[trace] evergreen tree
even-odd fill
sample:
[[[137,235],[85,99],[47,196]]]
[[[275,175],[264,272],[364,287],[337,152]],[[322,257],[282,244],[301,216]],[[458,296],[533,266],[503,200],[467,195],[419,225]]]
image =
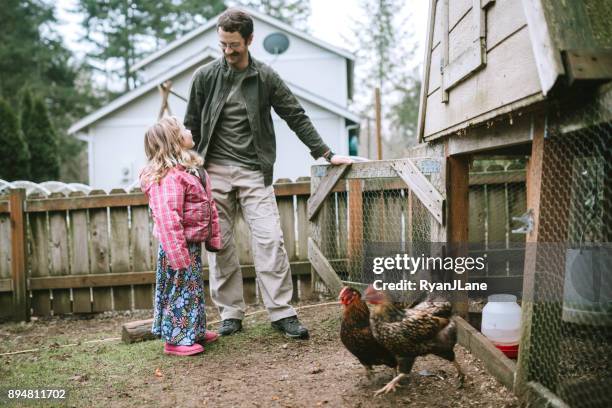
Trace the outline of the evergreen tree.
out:
[[[120,77],[124,84],[124,91],[128,91],[136,85],[136,74],[130,68],[146,54],[194,28],[211,17],[219,13],[225,8],[223,0],[162,0],[158,1],[140,0],[109,0],[102,2],[95,0],[80,0],[76,12],[85,15],[82,24],[86,31],[85,40],[94,46],[94,51],[88,54],[89,62],[93,68],[106,74]],[[107,69],[107,63],[111,63],[114,66]]]
[[[20,89],[25,86],[46,100],[54,123],[59,128],[64,129],[73,121],[99,105],[87,78],[87,72],[81,67],[74,64],[72,53],[63,46],[60,36],[52,27],[56,22],[53,12],[53,2],[38,0],[5,0],[0,8],[0,83],[0,95],[14,106],[19,106]]]
[[[35,182],[40,182],[52,180],[58,180],[60,176],[60,167],[59,144],[58,136],[50,120],[48,112],[44,102],[40,99],[32,99],[29,91],[24,94],[21,113],[21,126],[30,154],[30,165],[31,180]]]
[[[390,122],[390,138],[385,143],[387,150],[385,157],[391,159],[405,157],[407,148],[416,144],[418,140],[417,134],[419,105],[420,105],[420,94],[421,82],[416,71],[403,76],[403,78],[400,82],[405,85],[397,85],[396,89],[399,95],[399,99],[391,106],[387,117]]]
[[[398,66],[398,62],[402,61],[400,50],[402,46],[398,33],[395,17],[401,8],[402,0],[362,0],[361,7],[367,19],[357,23],[355,30],[355,34],[359,44],[357,55],[361,60],[367,64],[361,72],[362,82],[362,89],[367,88],[367,93],[372,94],[374,88],[379,87],[383,95],[392,89],[391,84]]]
[[[303,31],[308,31],[308,22],[311,12],[311,8],[310,1],[298,0],[244,0],[240,3],[245,6],[250,7],[265,14],[275,18]]]
[[[356,75],[357,81],[355,108],[362,111],[364,116],[374,118],[374,88],[380,88],[383,120],[383,140],[385,147],[384,158],[395,158],[404,156],[406,148],[416,142],[416,131],[419,103],[420,82],[414,68],[409,65],[414,59],[416,44],[408,23],[401,20],[404,2],[400,0],[362,0],[361,6],[366,18],[356,25],[355,34],[359,44],[357,52],[358,64]]]
[[[28,148],[19,125],[18,117],[9,103],[4,100],[0,99],[0,178],[8,181],[23,180],[28,180],[30,177],[30,157]]]
[[[12,107],[20,106],[22,91],[25,87],[45,101],[53,127],[57,130],[63,169],[78,159],[73,147],[77,143],[75,139],[67,135],[66,131],[70,124],[99,106],[102,100],[100,92],[92,88],[89,73],[85,67],[76,63],[71,52],[64,47],[60,37],[53,27],[56,22],[53,12],[54,3],[41,0],[5,0],[0,8],[0,85],[0,96],[7,100]],[[66,181],[83,181],[81,173],[66,173]]]
[[[33,104],[32,92],[27,88],[22,90],[20,109],[19,113],[21,130],[29,150],[29,143],[28,139],[31,132],[33,122],[32,118],[34,109]]]

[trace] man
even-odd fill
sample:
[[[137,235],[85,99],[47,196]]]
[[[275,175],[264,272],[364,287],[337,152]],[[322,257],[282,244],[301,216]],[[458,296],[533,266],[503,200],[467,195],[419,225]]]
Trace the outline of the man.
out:
[[[191,130],[198,150],[205,159],[205,165],[210,176],[214,196],[219,212],[223,248],[214,256],[209,256],[211,297],[219,309],[222,320],[219,331],[220,335],[229,335],[241,330],[245,307],[241,271],[234,241],[233,226],[239,205],[252,233],[255,268],[261,294],[273,327],[294,338],[308,338],[308,330],[300,324],[295,311],[289,304],[293,290],[289,262],[285,248],[272,184],[276,147],[271,108],[283,119],[309,149],[313,158],[323,157],[334,165],[351,163],[348,157],[335,155],[320,137],[294,95],[274,70],[250,56],[249,47],[253,39],[253,19],[243,11],[232,8],[223,13],[218,19],[217,32],[223,57],[198,69],[193,77],[185,119],[185,126]]]

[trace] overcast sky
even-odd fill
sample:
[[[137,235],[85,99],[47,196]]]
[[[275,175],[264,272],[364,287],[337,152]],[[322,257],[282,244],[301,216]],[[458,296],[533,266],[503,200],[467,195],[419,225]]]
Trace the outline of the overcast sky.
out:
[[[311,31],[313,35],[335,45],[350,49],[354,48],[356,44],[347,44],[345,39],[351,39],[353,36],[352,32],[353,22],[363,20],[364,16],[363,12],[360,7],[358,0],[311,0],[311,8],[312,10],[310,22]],[[419,58],[422,58],[422,45],[425,41],[428,7],[429,0],[407,0],[404,12],[411,14],[410,21],[416,37],[420,44],[419,53]]]

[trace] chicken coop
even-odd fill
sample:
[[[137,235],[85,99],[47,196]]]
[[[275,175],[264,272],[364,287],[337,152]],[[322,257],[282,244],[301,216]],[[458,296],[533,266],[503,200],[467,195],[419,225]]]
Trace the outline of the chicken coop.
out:
[[[311,224],[309,256],[313,269],[313,282],[334,293],[344,283],[363,285],[376,279],[369,256],[378,251],[480,256],[487,258],[485,270],[460,274],[462,283],[487,283],[487,293],[469,289],[452,293],[455,311],[461,318],[460,342],[485,362],[488,370],[530,406],[581,407],[605,407],[612,401],[612,357],[610,351],[612,336],[612,88],[612,5],[604,0],[564,0],[563,5],[551,0],[431,0],[418,125],[419,143],[404,160],[356,163],[349,167],[313,166],[308,214]],[[509,359],[479,333],[482,307],[489,294],[515,294],[521,307],[521,329],[518,359]],[[430,276],[426,278],[445,281],[448,275]]]

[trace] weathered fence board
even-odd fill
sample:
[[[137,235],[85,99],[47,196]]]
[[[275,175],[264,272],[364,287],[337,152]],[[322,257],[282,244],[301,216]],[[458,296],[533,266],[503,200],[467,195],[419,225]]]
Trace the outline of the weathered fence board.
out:
[[[142,193],[127,194],[122,190],[117,194],[107,194],[102,190],[92,190],[88,196],[72,198],[59,193],[52,195],[48,198],[44,198],[32,200],[28,200],[27,212],[67,211],[68,210],[131,206],[132,205],[145,205],[148,203],[146,198]]]
[[[352,179],[348,181],[348,194],[349,216],[348,239],[347,255],[350,262],[348,279],[352,280],[354,274],[358,273],[361,268],[360,260],[363,255],[364,212],[363,191],[363,180],[357,179]]]
[[[312,238],[309,238],[309,256],[311,263],[332,293],[333,294],[338,294],[342,286],[342,283],[335,271]]]
[[[130,210],[131,216],[130,241],[131,252],[133,261],[131,270],[137,272],[150,271],[154,269],[152,260],[151,235],[149,225],[149,209],[145,206],[132,206]],[[149,284],[147,285],[133,285],[134,303],[134,309],[148,309],[152,307],[153,301],[153,286]]]
[[[13,298],[13,317],[17,320],[29,320],[30,315],[30,311],[28,307],[27,290],[27,276],[26,253],[27,244],[26,239],[26,219],[24,211],[24,204],[26,193],[26,189],[17,189],[11,191],[9,196],[11,229],[11,267]]]
[[[31,278],[49,276],[49,250],[48,219],[47,213],[29,213],[28,218],[30,233],[30,250],[29,259],[31,274]],[[45,316],[50,314],[51,308],[51,304],[50,291],[47,289],[38,291],[34,290],[31,291],[31,306],[33,315],[38,316]]]
[[[277,204],[284,241],[284,245],[290,261],[296,260],[296,239],[295,226],[294,203],[293,196],[284,196],[282,197],[277,197]],[[292,182],[288,179],[279,179],[276,183],[285,184]]]
[[[485,193],[485,185],[478,185],[476,186],[470,186],[469,195],[469,221],[468,225],[469,241],[471,243],[484,243],[486,239],[486,216]],[[470,175],[470,181],[472,178]]]
[[[348,228],[348,195],[345,191],[336,193],[337,213],[337,250],[337,258],[347,258]]]
[[[349,165],[328,167],[326,170],[326,174],[324,178],[320,180],[320,184],[315,194],[310,197],[308,201],[308,211],[309,219],[312,220],[321,207],[321,206],[338,181],[349,168]]]
[[[90,219],[90,241],[89,250],[91,265],[91,273],[96,274],[108,273],[110,270],[110,243],[108,225],[108,210],[105,208],[93,209],[89,209]],[[112,310],[111,288],[94,288],[92,291],[92,299],[93,303],[92,308],[92,312],[100,312]],[[106,194],[103,190],[94,190],[89,195],[102,195]]]
[[[127,207],[114,207],[110,209],[110,235],[112,238],[110,241],[110,246],[111,272],[116,273],[130,270],[129,239],[129,228],[128,211]],[[132,310],[131,286],[115,286],[112,288],[113,294],[113,306],[114,310]],[[111,194],[118,194],[125,193],[122,189],[111,190]]]
[[[427,178],[423,176],[416,165],[411,160],[407,159],[400,162],[392,162],[391,165],[402,179],[425,206],[439,223],[443,224],[443,211],[444,199],[440,193]]]
[[[382,197],[384,204],[384,209],[386,216],[392,220],[392,224],[390,224],[390,230],[386,232],[385,238],[386,236],[390,241],[398,243],[402,242],[402,226],[406,221],[402,219],[403,207],[406,200],[406,196],[405,193],[409,190],[396,190],[394,191],[386,191],[382,192]]]
[[[11,231],[10,216],[8,213],[0,213],[0,280],[6,281],[10,282],[12,287],[11,273],[10,254],[11,249],[10,240]],[[2,292],[0,295],[0,318],[4,319],[11,316],[13,307],[12,300],[12,292]]]
[[[308,261],[308,250],[309,224],[307,212],[307,202],[310,192],[310,177],[300,177],[295,184],[300,184],[307,185],[307,189],[296,196],[296,208],[297,238],[296,247],[298,260],[303,261]],[[312,288],[312,268],[309,262],[306,262],[304,270],[308,274],[298,275],[298,295],[300,299],[310,299],[313,293]],[[292,274],[296,274],[296,268],[292,267]]]
[[[68,237],[67,214],[66,210],[50,211],[49,213],[50,261],[51,265],[50,272],[51,276],[58,276],[70,274]],[[52,306],[54,314],[66,314],[72,311],[70,289],[54,289],[52,292]],[[51,198],[64,195],[60,193],[52,193]]]
[[[71,274],[74,275],[90,274],[88,243],[89,239],[88,228],[88,217],[87,210],[73,210],[69,212],[70,220],[70,227],[71,233],[70,246],[71,250],[70,263]],[[72,291],[73,297],[73,313],[88,313],[92,311],[90,288],[79,288]],[[69,197],[76,197],[85,195],[81,192],[72,192]]]
[[[301,195],[297,196],[297,229],[298,231],[297,244],[298,260],[308,260],[308,237],[309,235],[308,226],[307,203],[309,192],[305,195]],[[298,181],[307,179],[310,185],[309,177],[304,178],[298,178]]]
[[[499,249],[506,248],[506,228],[508,218],[506,208],[506,189],[504,184],[486,185],[488,204],[487,219],[488,232],[487,247],[493,249]],[[488,275],[493,276],[502,276],[506,275],[506,269],[507,259],[504,254],[496,253],[490,253],[487,258]]]
[[[234,228],[234,236],[237,254],[238,259],[241,265],[254,265],[254,258],[252,242],[252,234],[242,211],[237,207]],[[247,304],[253,304],[257,303],[257,285],[254,279],[245,279],[243,282],[243,287],[244,299]]]

